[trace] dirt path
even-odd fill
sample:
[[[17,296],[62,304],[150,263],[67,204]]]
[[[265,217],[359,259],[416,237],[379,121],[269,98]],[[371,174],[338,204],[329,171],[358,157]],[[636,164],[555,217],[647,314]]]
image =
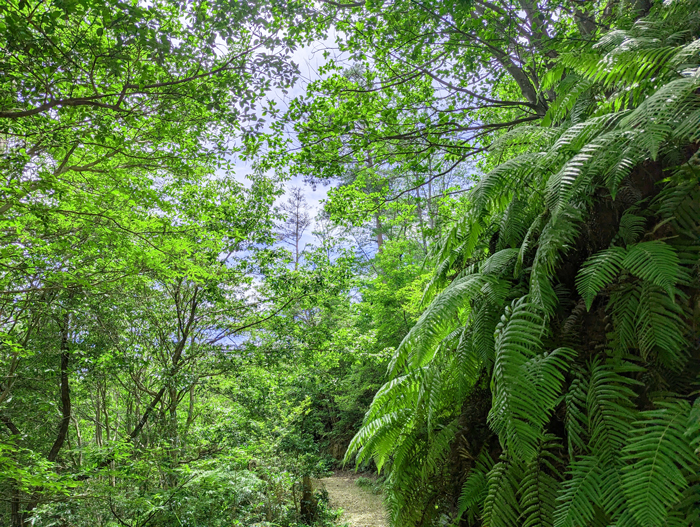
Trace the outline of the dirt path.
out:
[[[340,522],[345,522],[351,527],[388,527],[387,513],[381,495],[376,495],[356,485],[355,481],[359,476],[353,473],[343,472],[338,472],[334,476],[321,479],[320,482],[328,491],[331,507],[342,508],[344,512]]]

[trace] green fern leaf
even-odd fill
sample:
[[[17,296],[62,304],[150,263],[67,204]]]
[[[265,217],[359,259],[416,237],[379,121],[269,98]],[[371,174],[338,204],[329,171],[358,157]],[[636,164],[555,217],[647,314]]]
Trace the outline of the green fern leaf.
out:
[[[684,399],[669,402],[659,403],[659,409],[643,412],[643,419],[635,423],[635,427],[628,446],[624,449],[625,459],[628,463],[623,474],[623,484],[630,511],[641,525],[650,527],[663,525],[671,508],[680,501],[682,491],[689,485],[683,473],[695,473],[698,469],[698,459],[685,435],[687,423],[690,412],[690,405]]]
[[[568,474],[568,480],[564,482],[561,494],[557,499],[558,505],[554,513],[554,527],[578,527],[588,525],[590,520],[595,516],[594,504],[599,500],[600,494],[602,471],[599,460],[594,456],[584,456],[572,462]]]
[[[652,353],[656,354],[661,363],[671,368],[679,368],[685,363],[687,356],[684,333],[686,328],[682,309],[674,300],[675,294],[671,297],[658,287],[645,283],[642,287],[639,302],[636,325],[640,352],[642,357],[647,359]]]
[[[544,437],[537,457],[527,465],[519,488],[520,496],[520,505],[522,512],[522,527],[551,527],[554,521],[553,515],[556,505],[556,499],[559,488],[558,480],[551,474],[557,474],[556,463],[556,455],[552,452],[562,446],[558,444],[556,436],[549,436]]]
[[[519,527],[520,508],[517,498],[517,491],[521,475],[521,468],[511,459],[503,458],[489,472],[487,477],[488,489],[484,504],[483,523],[484,527]]]
[[[543,427],[548,420],[560,390],[563,379],[562,371],[566,366],[567,359],[574,354],[573,350],[562,348],[549,354],[541,355],[541,338],[544,328],[544,320],[539,307],[523,298],[513,303],[509,316],[504,316],[496,335],[496,354],[493,372],[493,405],[488,417],[492,427],[500,437],[503,445],[520,459],[531,460],[536,454]]]
[[[641,237],[645,230],[647,220],[643,217],[627,211],[620,220],[618,235],[622,240],[628,246],[636,242]]]
[[[623,267],[642,279],[647,280],[667,290],[671,296],[671,287],[676,284],[679,274],[679,263],[677,254],[671,246],[661,241],[651,241],[637,244],[630,247],[622,263]]]
[[[576,281],[577,290],[585,302],[587,311],[590,311],[594,299],[602,289],[609,285],[616,279],[622,268],[622,264],[626,255],[625,249],[618,247],[612,247],[597,253],[584,262],[577,276]]]
[[[467,510],[472,518],[481,516],[484,501],[488,492],[488,473],[494,467],[494,462],[486,449],[483,449],[477,458],[474,467],[470,470],[467,478],[463,485],[458,502],[458,512],[457,516],[461,517]]]
[[[633,401],[637,396],[632,387],[642,383],[621,375],[643,371],[643,369],[630,363],[623,363],[611,362],[603,363],[595,359],[590,366],[590,377],[587,396],[587,411],[590,421],[590,446],[604,464],[613,464],[627,442],[631,427],[636,415]]]

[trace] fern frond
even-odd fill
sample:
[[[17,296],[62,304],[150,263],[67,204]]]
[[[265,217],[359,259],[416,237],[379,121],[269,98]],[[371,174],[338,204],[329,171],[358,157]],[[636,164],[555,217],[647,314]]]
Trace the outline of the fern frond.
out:
[[[600,504],[602,508],[610,518],[619,518],[624,515],[627,509],[627,505],[625,496],[622,490],[622,467],[621,463],[615,462],[603,464],[603,471],[601,479],[600,496]],[[632,516],[625,518],[625,523],[636,524]]]
[[[537,152],[524,154],[503,163],[487,174],[475,185],[472,195],[473,203],[477,214],[483,214],[489,208],[494,206],[505,207],[510,201],[510,195],[516,188],[521,187],[536,174],[536,170],[539,166],[540,162],[546,159],[547,152]]]
[[[642,287],[637,315],[637,327],[639,347],[641,356],[646,359],[655,351],[661,363],[671,368],[678,368],[685,362],[687,353],[684,335],[686,325],[683,319],[683,310],[673,299],[675,295],[670,296],[658,288],[645,282]]]
[[[633,401],[637,396],[632,387],[642,383],[622,375],[644,371],[640,367],[624,362],[610,362],[604,363],[598,360],[593,360],[590,365],[590,377],[587,396],[587,412],[590,422],[590,445],[593,451],[604,464],[612,464],[620,453],[627,442],[630,430],[636,414]]]
[[[667,83],[657,90],[636,109],[620,122],[620,127],[631,129],[642,129],[645,133],[638,136],[653,160],[657,158],[660,146],[672,132],[675,123],[679,122],[686,116],[692,113],[700,107],[700,97],[696,92],[700,85],[700,75],[693,75],[689,77],[677,79]]]
[[[560,370],[573,352],[563,348],[549,354],[539,356],[542,346],[541,338],[544,328],[544,319],[540,308],[523,298],[513,303],[512,307],[499,325],[496,338],[496,355],[493,372],[493,405],[489,415],[489,421],[505,447],[520,459],[529,460],[535,456],[542,429],[549,417],[560,389],[563,376]]]
[[[560,392],[564,379],[563,372],[567,370],[569,363],[573,360],[576,355],[576,351],[570,348],[562,347],[550,352],[534,356],[523,365],[526,375],[536,388],[537,399],[541,407],[547,412],[554,407],[561,394]]]
[[[589,311],[595,298],[601,290],[612,283],[617,277],[621,271],[623,262],[626,256],[626,250],[620,247],[610,247],[610,248],[599,252],[587,259],[582,266],[577,276],[576,281],[577,290],[585,302],[587,311]]]
[[[679,272],[679,263],[677,255],[671,246],[661,241],[649,241],[630,246],[621,265],[637,276],[663,288],[672,296],[672,287],[677,283]]]
[[[495,343],[494,332],[499,320],[502,310],[499,305],[488,302],[483,302],[479,309],[474,313],[471,326],[472,326],[471,343],[475,354],[480,360],[484,364],[490,367],[493,362],[495,354]]]
[[[611,313],[614,331],[611,334],[611,339],[610,343],[614,351],[621,353],[627,352],[631,348],[636,347],[637,341],[637,313],[640,305],[641,287],[637,284],[624,284],[619,290],[612,294],[607,308]]]
[[[496,246],[496,251],[508,248],[517,248],[522,241],[536,213],[536,207],[532,207],[531,203],[515,198],[506,208],[499,222],[498,233],[498,242]]]
[[[487,495],[488,487],[488,474],[494,466],[494,461],[491,457],[486,449],[482,449],[481,453],[477,458],[474,465],[469,472],[468,476],[462,487],[458,503],[458,512],[457,517],[459,518],[467,511],[472,519],[481,516],[484,501]]]
[[[602,477],[602,470],[599,459],[594,456],[582,456],[581,458],[573,461],[567,474],[568,478],[564,483],[561,494],[557,499],[558,504],[554,514],[554,527],[577,527],[588,525],[595,513],[594,504],[599,500]]]
[[[588,79],[584,79],[575,73],[570,73],[557,87],[557,97],[550,106],[546,114],[543,119],[542,126],[547,128],[553,123],[563,120],[579,99],[593,87],[594,83]]]
[[[646,526],[663,525],[672,506],[680,501],[682,491],[689,485],[683,473],[695,473],[698,469],[698,461],[685,434],[686,426],[690,412],[690,405],[683,400],[658,403],[659,409],[644,412],[642,420],[636,422],[629,444],[623,451],[628,464],[623,473],[623,486],[628,502],[629,509],[640,524]]]
[[[483,365],[484,360],[474,348],[472,340],[473,327],[465,326],[459,341],[455,349],[455,358],[456,363],[455,368],[459,373],[460,377],[460,388],[464,388],[467,383],[471,384],[477,380]]]
[[[656,199],[654,205],[658,207],[659,215],[665,220],[671,220],[676,228],[677,232],[692,234],[696,234],[700,232],[700,187],[697,180],[675,185],[669,186],[663,190]]]
[[[378,465],[381,465],[387,459],[388,453],[386,450],[375,451],[374,446],[381,443],[384,436],[389,435],[394,439],[402,432],[403,425],[411,419],[412,415],[412,410],[407,408],[396,411],[387,413],[364,424],[352,440],[345,455],[344,462],[348,462],[357,453],[357,463],[361,462],[371,456],[378,460]]]
[[[426,453],[423,457],[423,461],[421,471],[423,479],[427,481],[432,475],[439,470],[439,466],[443,463],[450,451],[450,448],[460,427],[459,419],[455,418],[441,429],[438,433],[432,436]]]
[[[519,527],[520,508],[517,498],[517,491],[521,477],[521,469],[512,459],[502,458],[489,472],[487,477],[488,489],[484,504],[484,511],[483,515],[484,525],[491,527]]]
[[[700,455],[700,397],[696,398],[690,411],[687,428],[685,435],[690,445],[694,450],[696,454]]]
[[[621,218],[618,231],[618,235],[622,240],[626,246],[634,244],[644,233],[646,225],[646,218],[635,214],[629,211],[626,211]]]
[[[551,279],[555,274],[556,266],[560,263],[562,258],[573,246],[579,231],[579,225],[582,220],[582,212],[571,205],[564,205],[557,214],[553,214],[541,233],[536,254],[533,262],[530,280],[530,293],[534,301],[540,305],[549,313],[553,311],[557,303],[557,299],[551,284]]]
[[[568,128],[557,140],[552,146],[549,151],[549,155],[555,156],[569,153],[576,153],[598,136],[612,130],[622,117],[629,112],[617,112],[591,118],[581,123],[576,124]]]
[[[575,376],[565,396],[566,414],[565,423],[569,457],[573,459],[577,453],[583,451],[586,447],[586,433],[589,428],[588,417],[584,410],[586,407],[586,395],[588,390],[587,379],[583,376],[581,371],[577,368],[574,372]]]
[[[520,250],[516,248],[506,248],[508,249],[503,249],[495,253],[484,261],[481,267],[481,273],[486,274],[505,275],[510,267],[515,261]]]
[[[375,419],[387,411],[415,404],[417,398],[424,369],[420,368],[396,377],[384,384],[377,392],[374,397],[371,405],[365,417],[365,422]]]
[[[452,283],[436,297],[406,336],[395,353],[389,366],[389,372],[390,376],[396,375],[398,371],[410,362],[412,367],[421,367],[431,360],[437,350],[437,346],[447,333],[452,330],[461,311],[468,308],[470,300],[478,294],[484,284],[495,279],[487,275],[473,274],[456,280]]]
[[[519,490],[521,496],[520,501],[522,527],[551,527],[554,521],[553,516],[556,505],[556,499],[559,488],[559,483],[553,475],[558,473],[555,465],[557,461],[556,455],[552,451],[562,447],[558,444],[556,436],[547,435],[542,440],[537,457],[526,466],[524,476],[521,482]]]
[[[529,228],[521,244],[514,272],[514,276],[517,277],[522,270],[526,256],[532,247],[534,238],[542,231],[547,222],[549,213],[545,211],[535,218]]]

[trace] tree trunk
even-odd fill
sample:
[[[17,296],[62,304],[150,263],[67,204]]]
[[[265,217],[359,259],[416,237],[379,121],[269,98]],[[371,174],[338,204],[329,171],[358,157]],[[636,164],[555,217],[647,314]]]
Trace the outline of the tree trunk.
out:
[[[72,418],[76,433],[76,438],[79,451],[78,462],[78,467],[79,469],[83,466],[82,436],[78,421],[73,415]]]
[[[416,200],[417,210],[416,210],[420,228],[422,244],[424,249],[424,252],[427,253],[427,246],[425,234],[425,228],[423,218],[423,212],[422,207],[420,201],[421,199],[419,187],[416,187]]]
[[[382,226],[379,214],[379,211],[375,216],[375,226],[377,242],[377,252],[380,253],[382,252],[383,238],[382,230]]]
[[[65,314],[61,337],[60,350],[61,354],[60,363],[61,386],[60,391],[62,410],[62,418],[57,437],[47,457],[48,461],[52,462],[56,460],[58,454],[64,443],[67,434],[71,419],[71,405],[68,374],[69,354],[68,344],[69,318],[69,314]]]
[[[313,521],[315,517],[317,508],[317,504],[313,494],[313,488],[311,483],[311,479],[309,475],[304,475],[302,479],[302,494],[300,508],[302,521],[310,525]]]
[[[22,510],[21,501],[21,494],[18,488],[13,485],[12,492],[10,508],[11,508],[11,527],[24,527],[24,515]]]

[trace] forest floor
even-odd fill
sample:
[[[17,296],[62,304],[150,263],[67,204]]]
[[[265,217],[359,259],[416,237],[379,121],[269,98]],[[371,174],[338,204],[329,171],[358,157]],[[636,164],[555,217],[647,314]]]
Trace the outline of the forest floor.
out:
[[[331,507],[336,508],[343,508],[343,513],[340,522],[351,527],[388,527],[389,523],[382,495],[377,495],[366,489],[359,487],[355,481],[361,476],[352,472],[344,472],[338,471],[331,477],[321,479],[320,483],[328,491]]]

